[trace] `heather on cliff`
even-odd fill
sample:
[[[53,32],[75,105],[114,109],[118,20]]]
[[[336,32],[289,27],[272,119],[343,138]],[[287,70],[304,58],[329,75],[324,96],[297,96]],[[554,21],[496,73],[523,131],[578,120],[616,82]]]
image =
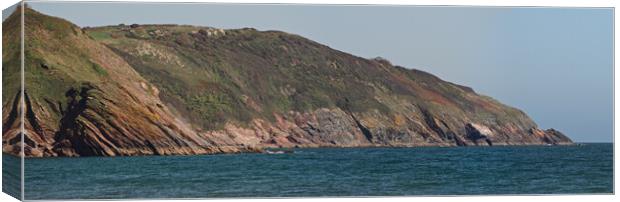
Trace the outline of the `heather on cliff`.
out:
[[[381,58],[367,59],[339,51],[300,36],[278,31],[260,31],[250,28],[225,30],[216,28],[179,25],[123,25],[88,28],[80,28],[65,20],[48,16],[27,8],[25,14],[26,42],[26,154],[30,156],[151,155],[227,153],[253,151],[266,147],[444,146],[558,144],[571,144],[570,139],[556,130],[541,130],[524,112],[477,93],[470,88],[448,82],[428,73],[395,65]],[[3,23],[3,70],[3,121],[3,151],[12,154],[19,153],[19,131],[17,127],[19,61],[17,35],[19,16],[16,12]]]

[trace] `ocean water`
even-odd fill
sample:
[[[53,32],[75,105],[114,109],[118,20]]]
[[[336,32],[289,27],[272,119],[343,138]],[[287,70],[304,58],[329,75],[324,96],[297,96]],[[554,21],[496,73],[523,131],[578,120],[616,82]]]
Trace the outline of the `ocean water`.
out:
[[[321,196],[393,196],[416,195],[459,195],[554,194],[613,193],[613,144],[586,144],[581,146],[549,146],[418,148],[333,148],[297,149],[291,154],[248,154],[176,156],[107,157],[57,158],[26,159],[25,199],[107,199],[130,198],[194,198],[217,197],[298,197]]]

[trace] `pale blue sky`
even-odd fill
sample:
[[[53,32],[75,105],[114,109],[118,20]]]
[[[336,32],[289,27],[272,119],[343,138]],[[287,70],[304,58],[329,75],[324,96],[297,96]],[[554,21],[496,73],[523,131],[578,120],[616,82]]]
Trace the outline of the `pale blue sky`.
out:
[[[578,142],[612,142],[613,135],[613,8],[559,8],[453,7],[377,6],[269,5],[211,4],[97,3],[60,3],[30,2],[31,7],[44,13],[64,18],[80,26],[115,25],[121,23],[181,24],[200,25],[222,28],[234,28],[251,27],[261,30],[279,30],[297,34],[327,45],[333,48],[368,58],[380,56],[389,60],[394,64],[427,71],[449,81],[472,87],[479,93],[493,97],[504,103],[522,109],[536,121],[541,128],[556,128]]]

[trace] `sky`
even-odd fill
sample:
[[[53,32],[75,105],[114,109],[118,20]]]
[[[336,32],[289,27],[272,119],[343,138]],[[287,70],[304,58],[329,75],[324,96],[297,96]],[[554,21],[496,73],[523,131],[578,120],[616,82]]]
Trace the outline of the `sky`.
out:
[[[551,128],[558,129],[577,142],[613,142],[613,8],[493,7],[461,7],[375,6],[251,4],[197,4],[117,3],[29,2],[32,8],[46,14],[66,19],[80,26],[95,26],[125,24],[182,24],[229,28],[251,27],[260,30],[279,30],[300,35],[339,50],[366,58],[383,57],[397,65],[427,71],[445,80],[471,87],[480,94],[491,96],[503,103],[524,110],[542,129]],[[7,13],[3,12],[3,20]]]

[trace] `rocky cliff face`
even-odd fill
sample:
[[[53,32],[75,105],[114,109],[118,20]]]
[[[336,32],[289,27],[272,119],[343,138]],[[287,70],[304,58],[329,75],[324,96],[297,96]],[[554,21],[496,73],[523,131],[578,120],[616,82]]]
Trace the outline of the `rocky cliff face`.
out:
[[[570,144],[571,140],[554,129],[542,130],[523,112],[476,93],[472,89],[444,81],[428,73],[396,66],[383,59],[365,59],[335,50],[299,36],[275,31],[262,32],[252,29],[225,30],[205,27],[166,25],[124,25],[82,29],[66,21],[26,9],[26,37],[25,148],[26,156],[88,156],[202,154],[258,151],[265,147],[446,146],[558,144]],[[3,149],[5,153],[17,154],[20,148],[19,113],[19,81],[18,16],[14,14],[3,22],[3,67]]]

